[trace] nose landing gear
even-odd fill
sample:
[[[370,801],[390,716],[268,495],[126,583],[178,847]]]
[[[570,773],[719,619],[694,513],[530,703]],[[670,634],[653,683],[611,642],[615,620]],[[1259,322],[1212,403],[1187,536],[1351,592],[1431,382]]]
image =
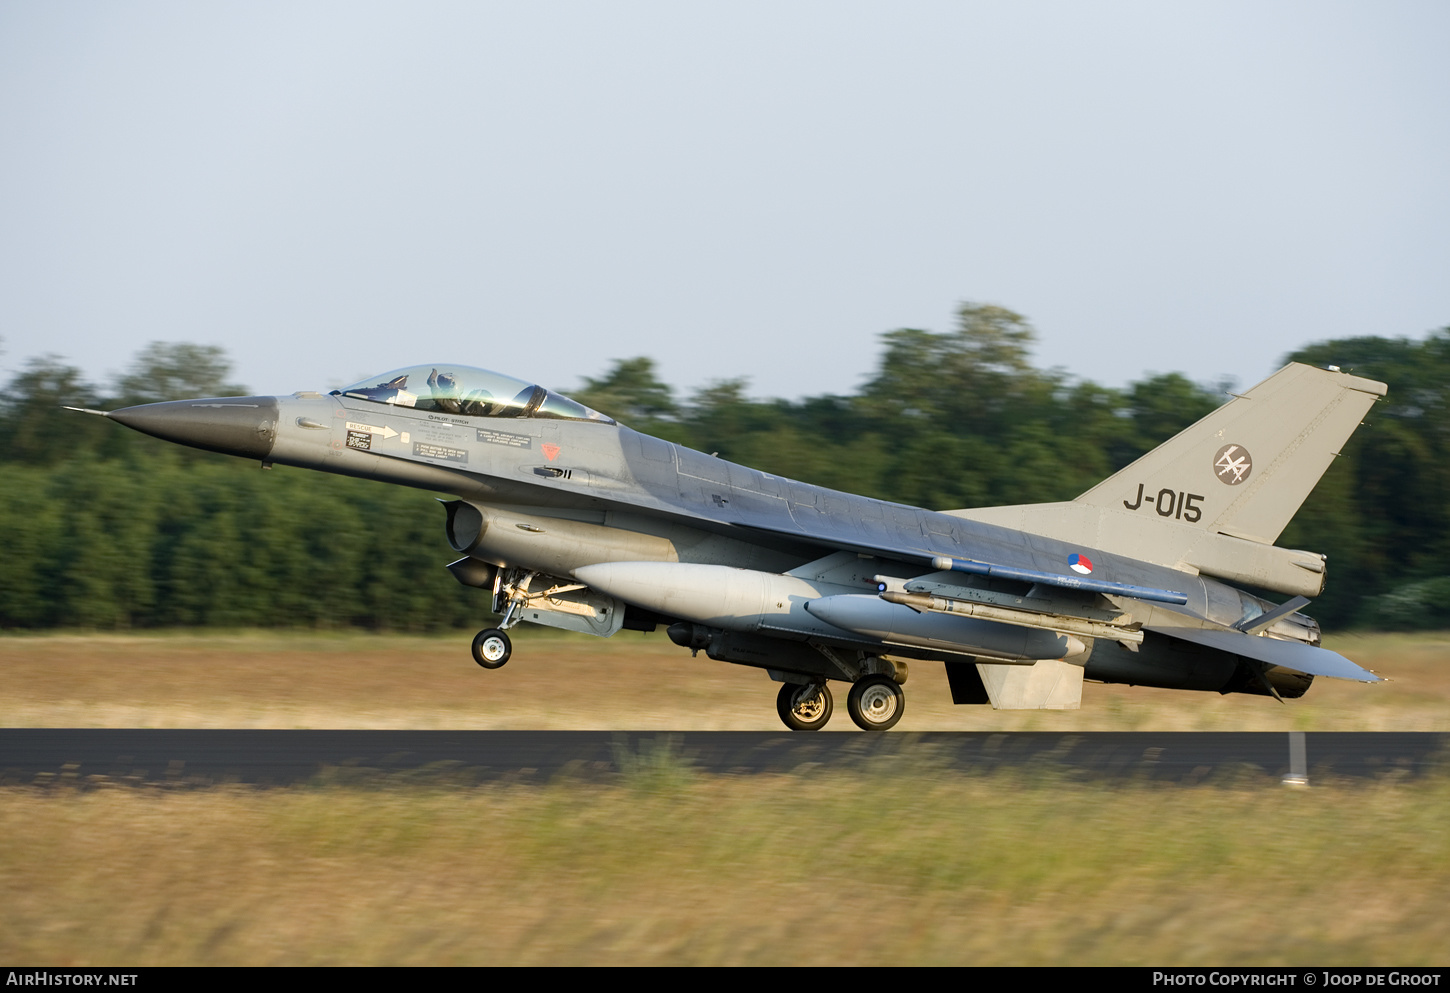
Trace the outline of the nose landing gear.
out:
[[[472,643],[472,655],[477,664],[486,669],[498,669],[507,663],[512,652],[511,640],[505,632],[519,622],[518,612],[527,604],[529,597],[529,585],[538,573],[530,572],[521,574],[519,570],[509,570],[508,582],[501,569],[494,577],[494,608],[496,612],[503,606],[503,615],[497,627],[485,629],[476,634]]]

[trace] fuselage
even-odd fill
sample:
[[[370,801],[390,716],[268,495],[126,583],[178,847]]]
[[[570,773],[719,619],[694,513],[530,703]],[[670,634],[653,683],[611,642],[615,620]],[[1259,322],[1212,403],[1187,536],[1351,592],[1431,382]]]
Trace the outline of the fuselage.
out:
[[[455,549],[483,562],[560,577],[592,577],[611,596],[663,618],[716,626],[742,637],[764,636],[922,658],[982,658],[1008,660],[1072,656],[1090,679],[1198,689],[1222,689],[1234,679],[1237,657],[1154,636],[1132,645],[1102,638],[1057,638],[992,621],[947,618],[915,623],[910,608],[835,601],[836,616],[861,619],[843,628],[808,609],[810,601],[875,594],[882,577],[908,578],[931,572],[932,559],[947,556],[1066,576],[1082,557],[1114,582],[1183,592],[1186,614],[1230,625],[1271,605],[1205,577],[1093,548],[918,508],[837,491],[742,466],[631,430],[606,418],[496,405],[434,409],[341,392],[171,402],[116,411],[113,419],[168,440],[274,463],[405,485],[452,496],[460,503],[449,514],[448,539]],[[1143,626],[1173,607],[1119,598],[1120,623]],[[704,567],[749,572],[750,590],[734,595]],[[1295,640],[1318,641],[1301,614],[1280,623]],[[686,571],[600,568],[608,564],[653,563],[696,567]],[[799,570],[834,553],[846,559],[814,576]],[[892,633],[902,624],[921,627],[921,635]]]

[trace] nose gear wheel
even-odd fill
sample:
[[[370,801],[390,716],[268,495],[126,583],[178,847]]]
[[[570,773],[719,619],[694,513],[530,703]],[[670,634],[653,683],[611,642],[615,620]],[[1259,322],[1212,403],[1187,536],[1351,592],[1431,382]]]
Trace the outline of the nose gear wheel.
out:
[[[498,629],[485,629],[476,634],[472,643],[472,653],[477,664],[486,669],[496,669],[501,667],[508,661],[511,654],[511,641],[506,633]]]

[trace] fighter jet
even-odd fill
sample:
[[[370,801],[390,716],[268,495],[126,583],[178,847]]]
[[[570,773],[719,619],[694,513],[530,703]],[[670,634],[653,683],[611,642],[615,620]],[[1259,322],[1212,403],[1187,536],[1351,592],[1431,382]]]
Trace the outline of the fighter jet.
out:
[[[390,371],[330,393],[197,399],[132,406],[105,413],[112,421],[168,441],[249,459],[405,485],[442,495],[445,539],[461,557],[446,566],[461,583],[490,592],[493,621],[473,638],[473,658],[487,670],[511,659],[510,628],[523,621],[606,637],[622,630],[664,630],[674,643],[711,659],[763,669],[778,684],[777,713],[791,730],[820,730],[833,716],[832,684],[846,684],[849,716],[863,730],[888,730],[902,718],[910,663],[943,664],[954,702],[1006,709],[1077,709],[1085,681],[1298,698],[1318,676],[1373,682],[1379,677],[1320,645],[1320,626],[1298,611],[1325,587],[1325,555],[1273,544],[1386,385],[1330,369],[1291,364],[1069,503],[933,511],[836,491],[738,465],[644,434],[539,385],[481,369],[438,363]],[[1276,604],[1234,584],[1289,597]]]

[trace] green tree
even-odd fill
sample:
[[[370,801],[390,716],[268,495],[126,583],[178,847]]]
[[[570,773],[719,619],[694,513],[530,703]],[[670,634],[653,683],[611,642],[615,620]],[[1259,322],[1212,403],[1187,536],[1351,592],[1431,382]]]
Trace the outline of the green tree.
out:
[[[143,348],[132,364],[130,371],[116,381],[116,393],[123,403],[133,404],[202,397],[245,395],[248,391],[244,386],[226,382],[231,370],[231,363],[219,346],[153,341]]]
[[[1130,385],[1127,395],[1127,413],[1134,427],[1132,443],[1137,450],[1132,458],[1147,452],[1194,423],[1226,402],[1228,397],[1195,384],[1180,373],[1158,374]]]
[[[908,421],[932,421],[941,429],[956,434],[990,434],[1002,430],[1008,421],[1049,399],[1058,384],[1055,378],[1032,367],[1029,351],[1035,335],[1026,318],[1002,307],[967,303],[959,307],[957,329],[942,334],[916,329],[904,329],[883,334],[885,346],[878,373],[864,388],[862,399],[873,414]]]
[[[93,449],[108,427],[101,419],[61,409],[65,406],[94,409],[99,403],[96,388],[85,381],[79,369],[65,364],[58,355],[47,355],[30,359],[23,370],[9,381],[0,400],[0,459],[47,465]]]
[[[569,393],[573,398],[601,412],[627,423],[660,421],[676,418],[678,411],[671,387],[658,379],[653,359],[642,357],[616,360],[608,372],[599,379],[586,378],[581,388]]]
[[[8,557],[0,578],[0,627],[140,627],[172,624],[353,626],[417,630],[479,623],[487,597],[457,584],[440,566],[449,559],[435,502],[425,493],[375,482],[288,469],[261,472],[251,463],[171,446],[59,406],[113,407],[58,356],[31,360],[0,397],[0,459],[6,463],[6,486],[0,488],[0,543]],[[714,383],[678,403],[648,358],[622,360],[572,395],[636,427],[774,474],[935,509],[1069,499],[1216,407],[1223,399],[1179,374],[1154,375],[1120,391],[1038,370],[1030,363],[1031,328],[1021,316],[1002,308],[964,305],[955,329],[944,334],[908,329],[886,334],[875,378],[856,395],[764,400],[750,398],[741,379]],[[1450,331],[1449,327],[1423,340],[1360,338],[1312,344],[1293,359],[1336,366],[1389,383],[1390,396],[1373,409],[1279,542],[1330,555],[1330,586],[1312,610],[1329,628],[1360,620],[1409,627],[1450,625],[1450,455]],[[130,402],[241,391],[225,382],[228,366],[218,348],[152,344],[118,385]]]
[[[1445,584],[1428,582],[1447,575],[1446,554],[1450,552],[1450,328],[1443,328],[1421,340],[1362,337],[1317,343],[1292,354],[1291,359],[1319,366],[1335,365],[1351,373],[1387,383],[1389,394],[1372,409],[1283,536],[1279,544],[1319,549],[1330,555],[1332,620],[1340,624],[1358,620],[1407,626],[1450,625],[1450,613],[1432,593]],[[1423,604],[1419,625],[1409,625],[1413,604]]]

